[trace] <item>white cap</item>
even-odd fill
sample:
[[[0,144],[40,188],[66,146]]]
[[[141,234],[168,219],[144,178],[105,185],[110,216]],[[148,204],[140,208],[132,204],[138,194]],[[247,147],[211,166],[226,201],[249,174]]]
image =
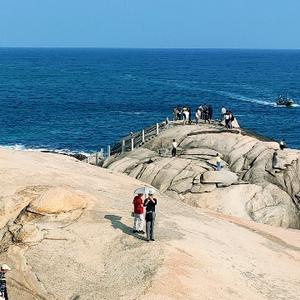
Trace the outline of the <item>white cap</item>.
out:
[[[1,267],[2,270],[8,270],[8,271],[12,269],[7,265],[6,264],[2,264]]]
[[[153,189],[149,189],[149,190],[148,194],[153,195],[154,195],[156,191]]]

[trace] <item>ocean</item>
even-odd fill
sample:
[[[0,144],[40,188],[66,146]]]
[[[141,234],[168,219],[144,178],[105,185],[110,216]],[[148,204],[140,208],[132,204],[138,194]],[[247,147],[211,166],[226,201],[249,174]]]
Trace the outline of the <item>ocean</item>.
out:
[[[233,112],[242,127],[276,140],[284,138],[290,147],[300,148],[300,108],[297,104],[291,108],[277,108],[274,102],[278,95],[287,93],[300,105],[300,50],[241,50],[177,49],[104,49],[30,48],[0,48],[0,146],[17,149],[53,150],[71,153],[75,152],[90,153],[112,144],[130,132],[140,130],[147,126],[172,116],[172,108],[177,105],[189,105],[193,111],[201,104],[212,104],[214,111],[214,117],[219,117],[221,105],[224,105]]]

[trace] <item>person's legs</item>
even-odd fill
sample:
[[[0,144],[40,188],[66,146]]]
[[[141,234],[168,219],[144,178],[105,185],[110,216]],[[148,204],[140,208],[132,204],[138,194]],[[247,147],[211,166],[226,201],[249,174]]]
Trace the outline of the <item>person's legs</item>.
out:
[[[146,223],[146,231],[147,239],[149,242],[150,239],[150,235],[151,237],[150,233],[151,227],[151,221],[147,220]]]
[[[137,230],[138,227],[138,222],[139,216],[138,218],[139,215],[135,213],[134,215],[134,219],[133,230],[135,233],[138,229]]]
[[[172,148],[172,157],[175,157],[176,155],[176,148]]]
[[[154,240],[154,226],[155,220],[153,217],[153,221],[152,219],[151,223],[150,238],[152,240]]]
[[[138,217],[137,226],[137,230],[139,231],[143,231],[144,223],[144,215],[142,214],[137,215],[140,217]]]

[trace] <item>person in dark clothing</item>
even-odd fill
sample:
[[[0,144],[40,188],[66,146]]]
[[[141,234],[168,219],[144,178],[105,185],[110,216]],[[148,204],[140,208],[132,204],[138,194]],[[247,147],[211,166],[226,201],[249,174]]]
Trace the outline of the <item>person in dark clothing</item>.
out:
[[[6,282],[6,280],[5,275],[7,271],[11,270],[10,267],[5,264],[4,263],[1,267],[0,272],[0,297],[4,298],[6,300],[10,299],[8,297]]]
[[[203,108],[204,120],[206,124],[207,120],[210,124],[209,117],[209,112],[207,107],[205,106],[204,110]]]
[[[146,227],[147,241],[154,241],[154,226],[156,214],[155,212],[155,208],[157,204],[157,200],[158,199],[154,198],[153,194],[149,193],[148,198],[145,199],[144,205],[146,208]]]
[[[177,140],[173,139],[172,146],[172,150],[171,151],[172,157],[176,157],[177,146],[178,146],[176,141]]]
[[[208,115],[209,123],[212,119],[213,113],[213,109],[211,105],[209,105],[208,108]]]
[[[231,117],[229,111],[226,111],[226,114],[224,115],[225,123],[225,127],[228,129],[230,129],[231,125],[230,122],[231,124]]]
[[[192,121],[191,118],[191,110],[189,106],[188,109],[187,109],[189,114],[188,121],[188,122],[190,125]]]
[[[287,145],[284,139],[280,141],[279,145],[281,150],[285,150],[283,149],[287,148]]]

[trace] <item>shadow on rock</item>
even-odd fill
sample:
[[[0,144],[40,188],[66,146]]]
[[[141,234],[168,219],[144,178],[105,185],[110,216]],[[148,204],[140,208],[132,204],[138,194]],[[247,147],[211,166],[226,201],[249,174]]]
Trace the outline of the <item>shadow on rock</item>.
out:
[[[134,237],[142,240],[146,240],[146,238],[137,234],[135,234],[133,233],[133,229],[125,224],[121,222],[121,218],[122,219],[120,216],[112,215],[105,215],[104,218],[110,220],[113,228],[118,229],[119,229],[124,233],[128,235],[134,236]]]

